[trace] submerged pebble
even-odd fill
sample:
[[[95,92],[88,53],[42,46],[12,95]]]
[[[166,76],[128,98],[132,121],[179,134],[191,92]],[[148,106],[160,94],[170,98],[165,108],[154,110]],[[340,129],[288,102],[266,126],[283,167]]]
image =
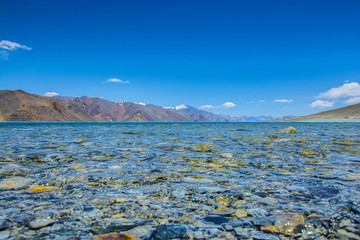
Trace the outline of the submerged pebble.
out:
[[[275,123],[179,124],[91,124],[86,123],[46,124],[5,123],[0,130],[2,138],[0,145],[0,239],[145,239],[149,240],[164,239],[270,239],[359,239],[360,208],[359,195],[360,173],[358,124],[297,124],[284,130],[284,125]],[[281,134],[293,134],[286,137]]]

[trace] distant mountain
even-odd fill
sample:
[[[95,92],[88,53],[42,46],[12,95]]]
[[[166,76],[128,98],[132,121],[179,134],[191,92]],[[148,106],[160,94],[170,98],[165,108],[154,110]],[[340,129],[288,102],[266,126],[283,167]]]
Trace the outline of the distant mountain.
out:
[[[280,120],[278,121],[285,122],[360,122],[360,104],[354,104],[356,105],[352,105],[344,107],[331,110],[325,111],[318,113],[301,117],[298,117],[284,120]]]
[[[123,103],[117,103],[99,98],[85,97],[75,97],[77,98],[56,96],[57,99],[61,99],[66,100],[76,105],[83,110],[93,117],[98,121],[111,122],[183,122],[206,121],[210,121],[199,115],[192,115],[188,114],[180,113],[175,110],[171,109],[167,109],[154,105],[149,104],[125,102]]]
[[[189,114],[197,114],[207,119],[212,122],[259,122],[279,119],[268,115],[256,116],[248,116],[232,117],[227,115],[219,114],[215,114],[204,110],[200,110],[196,108],[189,105],[188,105],[183,104],[178,106],[172,107],[166,107],[166,108],[175,110]]]
[[[200,110],[189,105],[178,105],[180,106],[172,107],[167,107],[169,108],[178,111],[186,113],[192,115],[201,116],[211,122],[238,122],[239,120],[238,118],[234,118],[229,116],[218,114],[216,114],[202,110]]]
[[[120,102],[117,103],[100,98],[86,97],[88,96],[78,97],[66,97],[62,96],[48,97],[31,94],[18,90],[14,91],[4,90],[0,92],[0,121],[65,121],[87,122],[91,121],[104,122],[257,122],[269,120],[275,120],[275,118],[268,116],[247,117],[249,116],[233,117],[209,112],[195,108],[189,105],[181,105],[174,107],[162,107],[154,105],[142,103]]]
[[[77,106],[70,102],[63,101],[53,98],[27,93],[21,90],[2,90],[0,93],[0,121],[7,121],[46,122],[85,122],[96,121],[89,114],[83,111]]]

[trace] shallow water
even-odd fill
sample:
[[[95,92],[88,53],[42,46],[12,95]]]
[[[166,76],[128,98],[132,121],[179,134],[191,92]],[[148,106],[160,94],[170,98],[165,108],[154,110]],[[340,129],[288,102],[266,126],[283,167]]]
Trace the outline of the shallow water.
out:
[[[87,239],[100,234],[138,229],[147,230],[147,235],[130,232],[140,238],[156,238],[153,229],[157,229],[159,225],[173,223],[186,227],[186,234],[180,238],[210,239],[215,237],[227,239],[230,234],[239,239],[280,239],[291,239],[295,237],[303,239],[344,238],[344,234],[359,234],[360,210],[360,124],[350,123],[299,123],[293,124],[273,123],[77,123],[1,123],[0,128],[0,205],[1,209],[0,234],[7,234],[10,239],[22,238],[53,239]],[[282,134],[280,130],[292,125],[298,131],[294,134]],[[294,228],[282,226],[290,223]],[[46,223],[35,226],[40,220]],[[210,234],[209,229],[218,229]]]

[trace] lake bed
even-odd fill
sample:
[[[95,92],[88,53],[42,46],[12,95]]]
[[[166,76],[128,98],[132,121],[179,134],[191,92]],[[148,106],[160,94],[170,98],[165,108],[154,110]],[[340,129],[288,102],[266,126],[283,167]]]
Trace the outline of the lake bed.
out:
[[[350,239],[360,239],[360,124],[351,123],[142,123],[1,123],[0,128],[0,213],[0,239],[89,239],[113,232],[122,232],[139,239]],[[296,134],[281,133],[288,126],[296,127]]]

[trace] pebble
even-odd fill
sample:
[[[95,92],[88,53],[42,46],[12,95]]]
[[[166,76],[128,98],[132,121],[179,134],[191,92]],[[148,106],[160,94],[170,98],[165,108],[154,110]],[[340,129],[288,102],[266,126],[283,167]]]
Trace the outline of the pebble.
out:
[[[0,231],[7,229],[8,227],[7,221],[4,219],[0,219]]]
[[[139,226],[125,232],[123,233],[125,233],[136,238],[138,238],[142,239],[147,236],[152,228],[150,227],[152,226]]]
[[[0,148],[3,154],[0,158],[0,233],[11,239],[120,239],[141,239],[145,240],[168,239],[224,240],[241,239],[321,240],[330,239],[355,239],[359,235],[360,211],[358,196],[359,175],[356,170],[360,167],[358,146],[360,142],[356,133],[359,129],[351,124],[299,124],[297,133],[287,138],[275,136],[284,125],[270,124],[245,124],[246,131],[234,131],[238,124],[199,124],[194,128],[191,124],[107,125],[48,125],[39,128],[38,124],[15,126],[0,128],[0,134],[10,141],[1,141]],[[133,132],[141,130],[142,134],[120,134],[129,130]]]
[[[248,214],[247,213],[245,209],[239,209],[235,211],[235,213],[236,217],[241,218],[247,217]]]
[[[54,224],[55,221],[50,219],[36,219],[35,221],[31,221],[29,224],[29,228],[33,230],[37,230],[45,227]]]
[[[0,190],[7,190],[16,189],[20,189],[24,188],[33,182],[34,180],[29,178],[21,177],[14,177],[10,178],[7,178],[0,181]]]
[[[182,239],[185,239],[187,236],[187,229],[186,227],[182,225],[170,224],[164,224],[166,225],[162,225],[158,226],[152,235],[152,239],[159,240]]]
[[[360,240],[360,236],[356,234],[349,232],[346,231],[342,229],[338,229],[340,230],[337,230],[336,236],[341,239],[358,240]]]
[[[295,128],[293,127],[287,127],[289,128],[282,129],[280,132],[280,133],[285,134],[293,134],[297,132]]]
[[[264,217],[268,215],[268,213],[265,209],[259,208],[250,208],[252,209],[247,209],[246,211],[250,216],[257,217]]]
[[[93,238],[93,240],[139,240],[139,239],[126,234],[114,232],[110,233],[104,234],[103,235],[99,235]]]
[[[1,231],[0,232],[0,239],[6,239],[10,237],[10,231],[8,230],[3,230]]]

